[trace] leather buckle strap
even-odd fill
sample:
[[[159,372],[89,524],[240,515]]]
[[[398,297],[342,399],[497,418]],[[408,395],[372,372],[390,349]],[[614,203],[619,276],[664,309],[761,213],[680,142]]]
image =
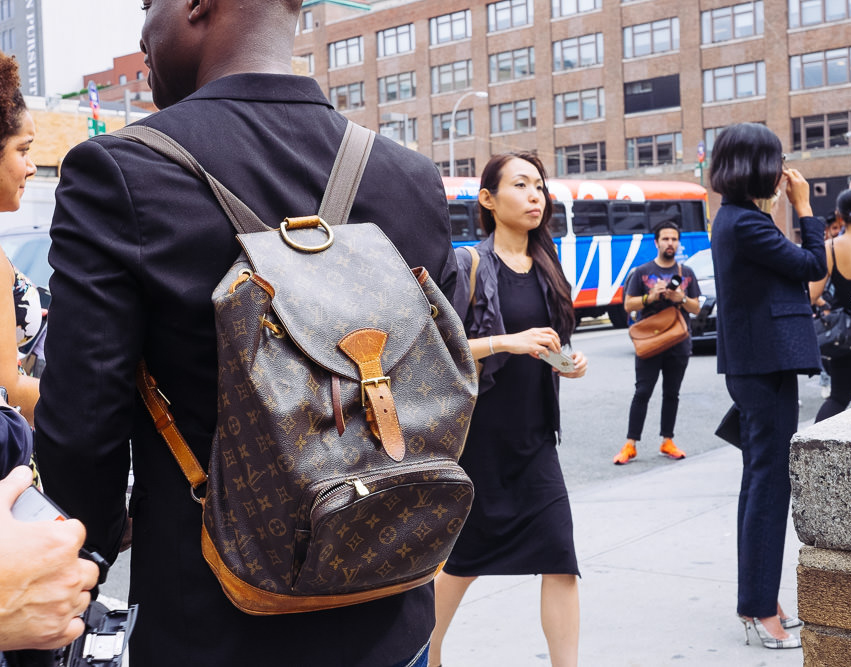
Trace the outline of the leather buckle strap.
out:
[[[389,334],[377,329],[359,329],[348,334],[338,344],[341,350],[355,362],[361,377],[361,399],[367,410],[367,419],[379,439],[387,454],[395,461],[402,461],[405,453],[405,444],[398,418],[393,396],[390,390],[390,378],[384,375],[381,366],[381,356]]]
[[[136,380],[137,388],[154,422],[156,428],[165,441],[191,487],[191,494],[194,500],[203,505],[203,501],[196,495],[196,489],[207,482],[207,476],[200,464],[176,426],[174,418],[169,409],[170,403],[148,371],[143,359],[136,367]]]

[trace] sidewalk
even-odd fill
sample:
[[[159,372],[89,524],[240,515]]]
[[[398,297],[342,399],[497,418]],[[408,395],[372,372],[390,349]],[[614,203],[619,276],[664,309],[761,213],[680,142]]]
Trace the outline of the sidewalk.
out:
[[[767,665],[802,666],[802,650],[770,650],[762,648],[752,631],[752,645],[744,645],[745,631],[736,616],[736,511],[741,468],[740,452],[732,447],[728,446],[644,473],[584,487],[571,494],[576,544],[582,576],[580,583],[581,622],[579,663],[584,667],[661,667],[669,665],[756,667]],[[444,643],[443,667],[521,667],[550,665],[539,618],[539,579],[531,576],[483,577],[473,584],[458,611]],[[788,615],[796,612],[796,565],[800,544],[789,519],[780,600]]]

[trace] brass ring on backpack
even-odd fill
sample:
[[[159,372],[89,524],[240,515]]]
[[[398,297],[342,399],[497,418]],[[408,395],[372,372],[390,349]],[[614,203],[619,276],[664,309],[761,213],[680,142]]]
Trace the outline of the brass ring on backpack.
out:
[[[328,237],[324,243],[316,246],[308,246],[300,244],[293,240],[287,233],[287,228],[291,222],[289,218],[284,219],[280,229],[282,237],[289,246],[299,251],[316,253],[324,250],[331,246],[334,240],[334,233],[330,226],[321,218],[315,215],[316,225],[324,229]],[[299,225],[299,228],[304,228],[304,225]]]

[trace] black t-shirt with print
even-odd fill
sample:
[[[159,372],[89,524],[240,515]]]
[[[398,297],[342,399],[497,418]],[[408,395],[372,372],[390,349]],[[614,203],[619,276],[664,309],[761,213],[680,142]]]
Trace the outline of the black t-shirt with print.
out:
[[[700,291],[695,274],[690,267],[681,264],[668,267],[662,267],[653,260],[637,267],[631,274],[625,286],[625,296],[642,296],[649,293],[659,280],[667,285],[674,275],[678,275],[680,267],[682,275],[682,289],[688,298],[696,298],[700,296]],[[666,299],[662,299],[648,304],[638,314],[639,319],[658,313],[666,308],[681,305]],[[688,339],[671,349],[678,353],[689,354],[691,350],[691,341]],[[684,313],[690,331],[691,323],[688,314]]]

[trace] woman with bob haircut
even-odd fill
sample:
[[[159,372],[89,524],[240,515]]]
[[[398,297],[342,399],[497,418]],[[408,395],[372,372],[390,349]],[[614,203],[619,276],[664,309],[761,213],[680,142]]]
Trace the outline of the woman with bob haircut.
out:
[[[740,433],[743,467],[738,509],[738,613],[749,639],[749,629],[754,628],[766,649],[800,648],[800,639],[785,630],[802,624],[797,618],[785,616],[778,600],[783,552],[790,497],[789,460],[790,441],[798,422],[798,373],[817,374],[821,368],[806,283],[825,276],[824,222],[812,215],[808,183],[796,169],[786,167],[779,138],[762,124],[746,123],[728,126],[720,133],[713,148],[710,175],[711,186],[723,199],[712,226],[711,248],[715,271],[718,312],[717,371],[725,375],[728,391],[740,413]],[[800,218],[801,248],[787,238],[759,206],[777,197],[785,180],[785,193]]]
[[[478,199],[481,224],[488,236],[474,249],[456,248],[459,269],[453,305],[463,321],[474,359],[481,361],[479,396],[471,421],[465,449],[459,462],[473,481],[476,489],[471,512],[443,570],[435,580],[436,618],[428,664],[433,667],[441,664],[443,639],[454,614],[470,584],[480,575],[541,574],[541,620],[553,667],[572,667],[577,664],[579,624],[578,568],[573,541],[573,526],[568,496],[556,449],[560,432],[559,377],[578,378],[585,374],[587,361],[581,352],[564,353],[572,358],[574,369],[559,373],[542,359],[550,353],[560,353],[574,331],[575,319],[570,286],[562,271],[548,227],[553,208],[542,163],[532,153],[505,153],[492,156],[482,173]]]

